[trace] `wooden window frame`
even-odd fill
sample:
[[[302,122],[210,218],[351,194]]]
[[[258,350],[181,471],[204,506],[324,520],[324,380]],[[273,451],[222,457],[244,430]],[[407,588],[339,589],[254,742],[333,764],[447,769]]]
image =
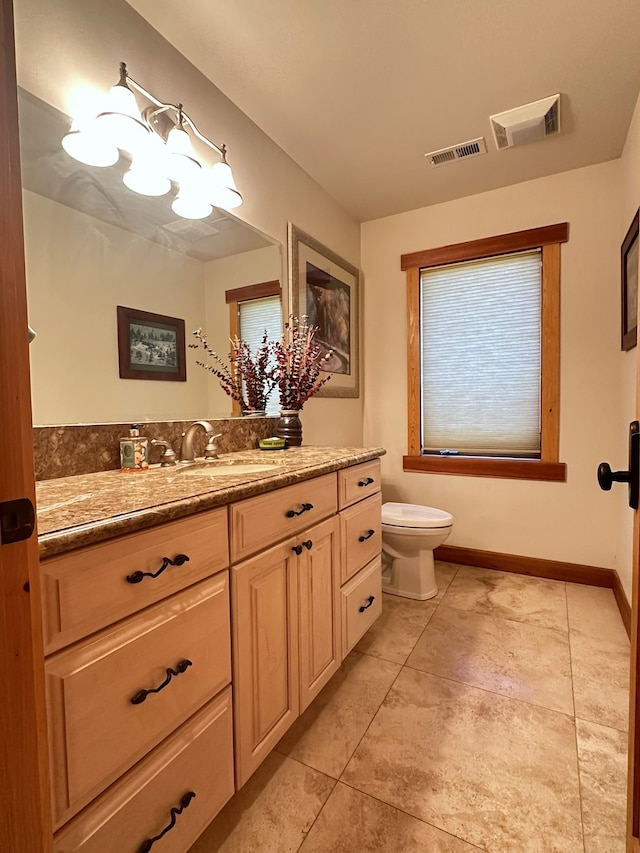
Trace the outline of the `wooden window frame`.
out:
[[[408,454],[403,457],[403,471],[566,482],[566,464],[559,461],[560,321],[560,245],[568,240],[568,222],[401,255],[401,268],[407,275],[408,435]],[[421,455],[420,273],[422,269],[540,248],[542,255],[542,337],[541,362],[541,458],[533,460],[490,457]]]
[[[225,291],[225,300],[229,307],[229,323],[230,339],[240,336],[240,303],[276,296],[282,298],[282,289],[279,279],[235,288]],[[241,412],[240,405],[235,399],[232,403],[232,416],[240,416]]]

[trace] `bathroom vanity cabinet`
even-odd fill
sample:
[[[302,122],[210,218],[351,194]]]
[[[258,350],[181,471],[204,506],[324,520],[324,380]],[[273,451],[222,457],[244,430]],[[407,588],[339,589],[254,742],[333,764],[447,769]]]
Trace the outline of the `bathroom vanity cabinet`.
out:
[[[167,825],[174,824],[157,846],[164,851],[185,852],[340,667],[341,661],[381,612],[380,548],[381,544],[379,459],[375,459],[235,501],[232,488],[226,505],[46,559],[42,562],[47,695],[56,853],[150,850]]]
[[[143,841],[154,837],[169,823],[172,808],[180,808],[180,800],[193,787],[195,795],[182,821],[176,821],[172,838],[176,851],[186,849],[234,793],[231,678],[230,606],[227,511],[222,508],[43,561],[43,621],[47,655],[45,666],[51,765],[55,853],[103,853],[108,850],[138,851]],[[158,575],[167,555],[174,561]],[[189,557],[184,563],[176,558],[179,553]]]
[[[382,532],[381,525],[380,464],[379,459],[337,472],[341,558],[340,562],[342,646],[342,659],[346,656],[382,612],[381,565]]]

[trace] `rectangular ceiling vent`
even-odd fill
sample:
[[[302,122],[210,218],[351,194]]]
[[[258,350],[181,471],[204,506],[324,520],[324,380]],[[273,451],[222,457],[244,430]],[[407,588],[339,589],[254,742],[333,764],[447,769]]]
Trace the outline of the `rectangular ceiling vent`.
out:
[[[491,116],[490,120],[496,145],[499,150],[527,144],[535,142],[560,132],[560,94],[556,95],[507,111]]]
[[[455,146],[428,153],[424,155],[429,161],[432,166],[439,166],[462,159],[465,159],[487,153],[486,143],[483,136],[479,138]]]
[[[219,230],[203,220],[192,220],[180,219],[164,224],[162,227],[167,230],[178,235],[185,240],[189,242],[193,242],[219,233]]]

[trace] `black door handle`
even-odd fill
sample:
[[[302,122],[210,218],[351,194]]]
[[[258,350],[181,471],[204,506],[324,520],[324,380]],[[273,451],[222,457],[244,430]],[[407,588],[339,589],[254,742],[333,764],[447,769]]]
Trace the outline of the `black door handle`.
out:
[[[629,469],[625,471],[612,471],[610,466],[607,462],[603,462],[598,466],[597,473],[598,482],[601,489],[607,491],[611,490],[613,482],[628,483],[629,496],[628,500],[629,506],[635,510],[639,508],[640,488],[640,423],[632,420],[629,430]]]
[[[613,472],[609,464],[603,461],[598,467],[597,473],[598,481],[601,489],[607,491],[611,490],[613,482],[617,482],[630,483],[630,471],[619,471]]]

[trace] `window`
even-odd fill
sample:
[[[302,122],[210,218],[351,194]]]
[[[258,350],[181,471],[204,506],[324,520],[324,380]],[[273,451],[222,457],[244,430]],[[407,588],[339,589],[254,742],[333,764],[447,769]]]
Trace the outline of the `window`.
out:
[[[270,281],[226,291],[226,300],[229,305],[230,315],[230,338],[237,337],[247,342],[253,352],[257,349],[266,330],[270,340],[280,339],[283,329],[280,281]],[[266,415],[278,415],[280,410],[276,391],[269,396]],[[234,414],[239,414],[239,406],[234,402]]]
[[[404,458],[404,470],[565,481],[567,467],[558,461],[560,243],[567,241],[569,227],[565,223],[401,256],[403,269],[407,271],[408,301],[409,454]]]

